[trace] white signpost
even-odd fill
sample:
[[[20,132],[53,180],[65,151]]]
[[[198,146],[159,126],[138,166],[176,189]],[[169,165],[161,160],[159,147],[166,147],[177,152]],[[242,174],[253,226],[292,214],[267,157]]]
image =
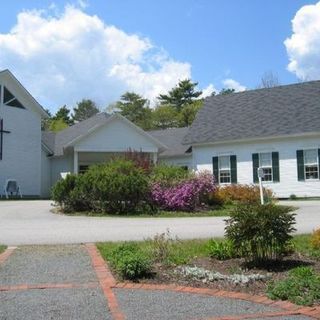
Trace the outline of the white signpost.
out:
[[[259,167],[257,170],[259,180],[260,192],[261,205],[264,205],[264,197],[263,193],[262,178],[264,177],[264,173],[263,168]]]

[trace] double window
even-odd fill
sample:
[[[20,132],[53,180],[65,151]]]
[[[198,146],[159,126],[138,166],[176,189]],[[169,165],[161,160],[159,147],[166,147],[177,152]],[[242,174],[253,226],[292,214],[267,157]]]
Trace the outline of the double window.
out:
[[[297,150],[297,159],[298,179],[299,181],[310,180],[318,180],[319,178],[319,158],[320,150],[318,149],[309,149],[307,150]]]
[[[225,155],[221,156],[213,157],[212,162],[213,160],[213,173],[217,183],[222,184],[238,183],[237,182],[237,164],[236,155],[228,155],[226,156]]]

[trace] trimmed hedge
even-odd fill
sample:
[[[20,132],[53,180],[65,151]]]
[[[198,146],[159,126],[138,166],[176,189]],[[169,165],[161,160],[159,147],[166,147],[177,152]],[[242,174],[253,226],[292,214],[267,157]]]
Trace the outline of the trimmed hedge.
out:
[[[53,200],[58,203],[65,212],[85,211],[106,212],[114,214],[128,214],[135,213],[142,209],[148,202],[149,196],[148,180],[142,169],[136,167],[133,162],[127,160],[117,159],[102,165],[97,165],[90,168],[87,172],[82,175],[68,175],[65,180],[61,180],[53,187],[52,194]]]
[[[173,166],[161,165],[147,168],[144,161],[131,160],[118,158],[104,164],[93,166],[84,174],[76,175],[70,174],[63,180],[58,181],[52,190],[52,199],[61,207],[63,211],[68,213],[79,212],[91,212],[115,214],[120,214],[153,213],[159,209],[163,209],[175,211],[183,210],[186,211],[192,211],[201,206],[207,199],[208,194],[214,190],[215,186],[212,174],[207,172],[196,174],[177,166]],[[130,157],[136,159],[136,154],[130,152]]]

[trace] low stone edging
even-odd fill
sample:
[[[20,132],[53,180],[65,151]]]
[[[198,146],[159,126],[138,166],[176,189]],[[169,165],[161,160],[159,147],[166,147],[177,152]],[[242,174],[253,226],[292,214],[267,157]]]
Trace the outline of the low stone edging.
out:
[[[262,304],[283,309],[281,312],[267,313],[263,314],[263,316],[270,317],[294,315],[303,315],[315,318],[316,319],[320,319],[320,307],[305,307],[296,305],[288,301],[279,301],[272,300],[265,296],[259,295],[255,295],[239,292],[226,291],[217,289],[199,288],[169,284],[151,284],[127,282],[117,282],[110,270],[106,261],[101,256],[98,250],[94,244],[87,244],[86,247],[91,257],[99,280],[109,304],[110,309],[116,320],[123,320],[125,318],[120,309],[115,296],[112,291],[113,288],[120,288],[140,290],[162,290],[185,293],[206,295],[218,297],[223,297],[244,300],[250,302]],[[208,320],[232,320],[256,318],[262,314],[249,315],[216,317],[205,319]]]

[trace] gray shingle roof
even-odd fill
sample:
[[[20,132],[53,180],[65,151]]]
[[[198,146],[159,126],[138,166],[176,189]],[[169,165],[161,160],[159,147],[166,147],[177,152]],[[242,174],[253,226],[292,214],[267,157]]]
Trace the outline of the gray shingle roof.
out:
[[[73,141],[81,136],[86,134],[95,127],[103,125],[107,120],[111,116],[108,114],[103,112],[95,115],[89,118],[63,130],[59,132],[54,135],[52,133],[44,132],[42,134],[42,140],[49,148],[53,150],[55,156],[59,156],[63,155],[63,151],[65,147]]]
[[[183,144],[205,143],[255,138],[260,138],[316,132],[320,132],[320,81],[307,82],[264,89],[251,90],[227,95],[221,95],[210,97],[205,100],[204,105],[198,113],[194,122],[183,140]]]
[[[148,133],[168,147],[168,149],[167,149],[160,154],[161,157],[180,156],[187,155],[187,150],[191,147],[188,145],[184,145],[183,146],[182,141],[186,134],[188,130],[187,126],[182,128],[173,128],[161,130],[156,130],[148,131]]]
[[[42,131],[42,142],[47,146],[45,147],[49,148],[52,153],[54,153],[55,145],[55,135],[57,135],[53,132],[47,131]]]

